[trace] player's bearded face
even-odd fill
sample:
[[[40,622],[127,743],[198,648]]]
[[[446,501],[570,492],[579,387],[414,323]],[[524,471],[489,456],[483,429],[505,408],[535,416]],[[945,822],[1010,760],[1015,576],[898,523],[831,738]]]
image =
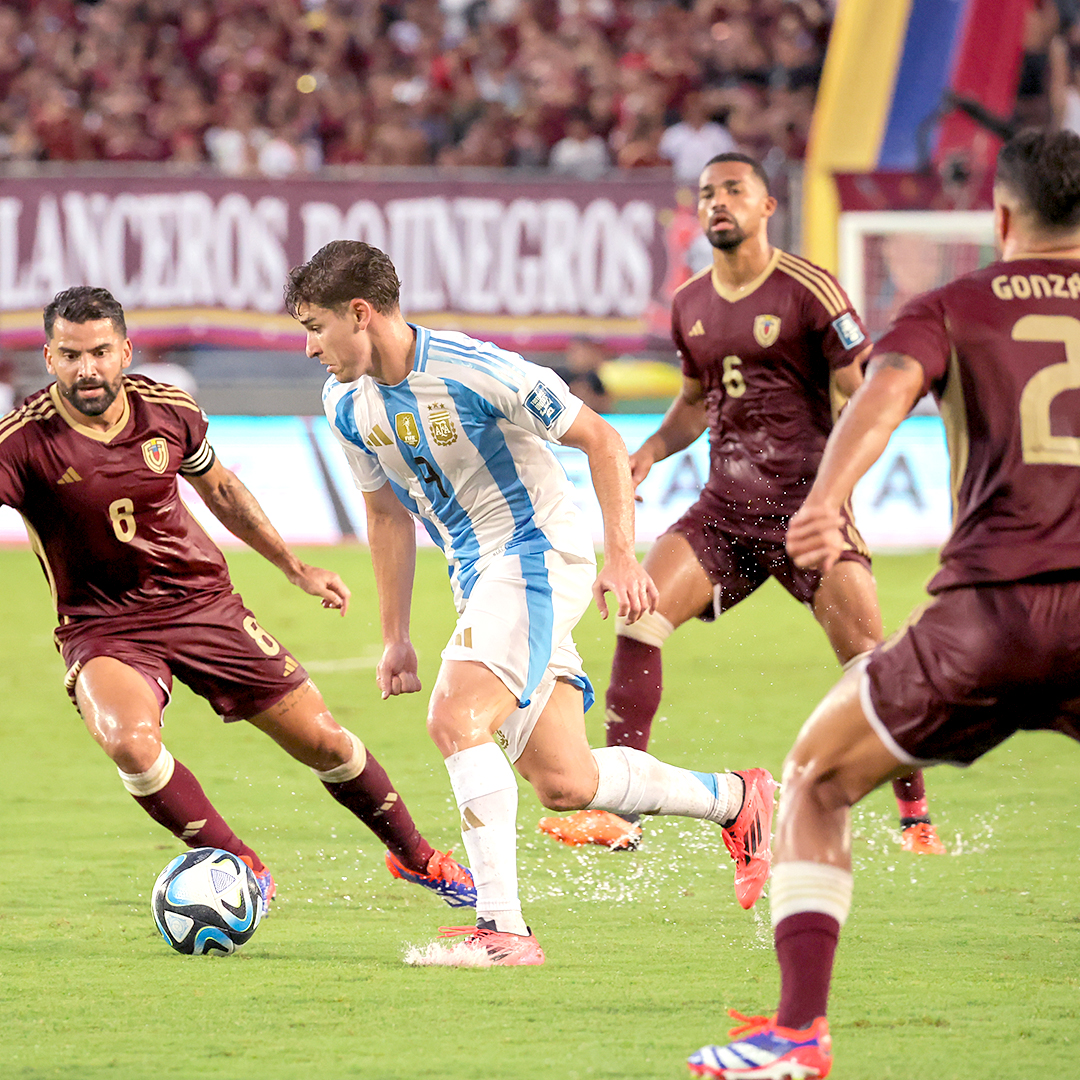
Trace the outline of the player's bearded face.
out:
[[[747,237],[747,233],[731,213],[710,222],[710,227],[706,229],[706,236],[712,246],[720,250],[732,250],[738,247]]]
[[[131,360],[130,343],[108,319],[93,320],[80,324],[57,318],[46,352],[47,368],[55,376],[59,393],[75,411],[87,417],[97,417],[106,413],[121,394],[124,370]]]
[[[699,222],[710,244],[718,250],[729,251],[736,249],[748,239],[759,235],[764,220],[770,216],[775,203],[749,165],[741,161],[716,163],[706,168],[701,175],[699,190],[698,213]]]
[[[58,387],[62,395],[77,411],[87,416],[98,416],[107,411],[119,394],[122,382],[122,375],[118,375],[114,380],[110,381],[100,377],[76,378],[74,382],[66,384],[58,378]]]

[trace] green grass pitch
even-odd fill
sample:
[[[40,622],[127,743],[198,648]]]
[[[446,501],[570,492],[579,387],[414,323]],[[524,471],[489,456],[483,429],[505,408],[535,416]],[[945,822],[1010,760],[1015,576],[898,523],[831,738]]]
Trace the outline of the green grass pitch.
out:
[[[432,940],[440,925],[463,921],[432,897],[387,875],[377,841],[329,798],[309,773],[243,723],[223,729],[204,704],[180,686],[166,716],[166,744],[197,773],[223,813],[273,868],[281,890],[272,915],[240,953],[228,958],[181,958],[160,941],[147,908],[151,884],[179,845],[137,808],[65,699],[46,584],[27,549],[1,549],[0,708],[0,1080],[310,1079],[535,1080],[674,1078],[685,1076],[684,1057],[704,1043],[726,1041],[726,1008],[771,1012],[779,990],[766,903],[743,913],[732,895],[732,867],[714,827],[675,820],[649,826],[647,846],[632,855],[563,848],[534,831],[542,808],[523,785],[519,823],[522,890],[527,915],[549,958],[539,969],[410,969],[401,962],[407,945]],[[855,812],[856,899],[839,950],[831,1010],[838,1080],[1019,1078],[1075,1075],[1080,1028],[1076,747],[1058,735],[1020,735],[967,771],[939,767],[928,774],[931,805],[950,857],[912,857],[899,852],[891,792],[875,792]],[[822,634],[807,612],[771,583],[716,625],[688,624],[664,647],[666,689],[652,749],[673,763],[708,770],[764,765],[777,772],[800,723],[837,675]],[[308,550],[303,557],[342,572],[355,594],[344,621],[296,591],[254,553],[230,553],[235,582],[263,624],[308,665],[338,719],[361,735],[391,774],[426,835],[439,846],[461,846],[445,772],[424,731],[425,694],[382,703],[373,684],[380,639],[370,569],[362,548]],[[421,552],[412,627],[427,691],[454,620],[444,565],[435,552]],[[925,555],[878,558],[876,568],[887,626],[895,627],[918,600],[934,559]],[[602,698],[612,650],[611,628],[592,611],[579,627],[578,643]],[[587,717],[593,744],[603,742],[601,709]]]

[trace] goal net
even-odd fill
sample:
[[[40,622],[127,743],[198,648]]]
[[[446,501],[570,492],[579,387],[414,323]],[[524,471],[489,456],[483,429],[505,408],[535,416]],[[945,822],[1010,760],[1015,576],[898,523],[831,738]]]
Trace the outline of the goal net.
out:
[[[880,338],[901,306],[911,298],[990,263],[995,257],[992,213],[988,211],[851,211],[841,214],[839,226],[839,277],[855,308],[862,316],[873,341]],[[855,517],[862,535],[873,551],[936,547],[944,542],[950,531],[952,495],[944,430],[931,397],[924,398],[895,432],[885,452],[857,485],[853,498]]]
[[[839,277],[857,312],[861,315],[873,340],[880,338],[901,306],[909,299],[987,264],[995,259],[992,212],[988,211],[849,211],[841,214],[839,224]]]

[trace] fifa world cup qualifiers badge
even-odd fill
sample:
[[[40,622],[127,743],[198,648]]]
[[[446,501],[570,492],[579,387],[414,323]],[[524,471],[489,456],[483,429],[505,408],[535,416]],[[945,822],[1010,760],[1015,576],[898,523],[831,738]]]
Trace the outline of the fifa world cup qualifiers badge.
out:
[[[845,349],[853,348],[865,340],[865,335],[850,312],[846,312],[831,323]]]
[[[525,403],[527,409],[548,428],[552,426],[564,410],[564,405],[548,388],[541,383],[537,383],[526,398]]]

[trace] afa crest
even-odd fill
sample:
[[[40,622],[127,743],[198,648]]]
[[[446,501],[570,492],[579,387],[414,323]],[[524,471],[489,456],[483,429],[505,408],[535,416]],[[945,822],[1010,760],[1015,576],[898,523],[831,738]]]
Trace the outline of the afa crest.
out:
[[[163,474],[169,466],[169,457],[168,444],[164,438],[157,437],[146,441],[142,445],[142,451],[145,462],[152,471],[159,474]]]
[[[762,348],[768,348],[777,341],[781,326],[781,320],[779,316],[768,314],[763,314],[755,317],[753,331],[755,339]]]
[[[420,435],[416,417],[410,412],[402,412],[395,415],[395,429],[397,437],[404,443],[414,448],[418,447],[420,443]]]
[[[452,417],[448,409],[441,403],[436,403],[429,406],[429,428],[432,438],[436,445],[445,446],[453,444],[458,439],[458,433]]]

